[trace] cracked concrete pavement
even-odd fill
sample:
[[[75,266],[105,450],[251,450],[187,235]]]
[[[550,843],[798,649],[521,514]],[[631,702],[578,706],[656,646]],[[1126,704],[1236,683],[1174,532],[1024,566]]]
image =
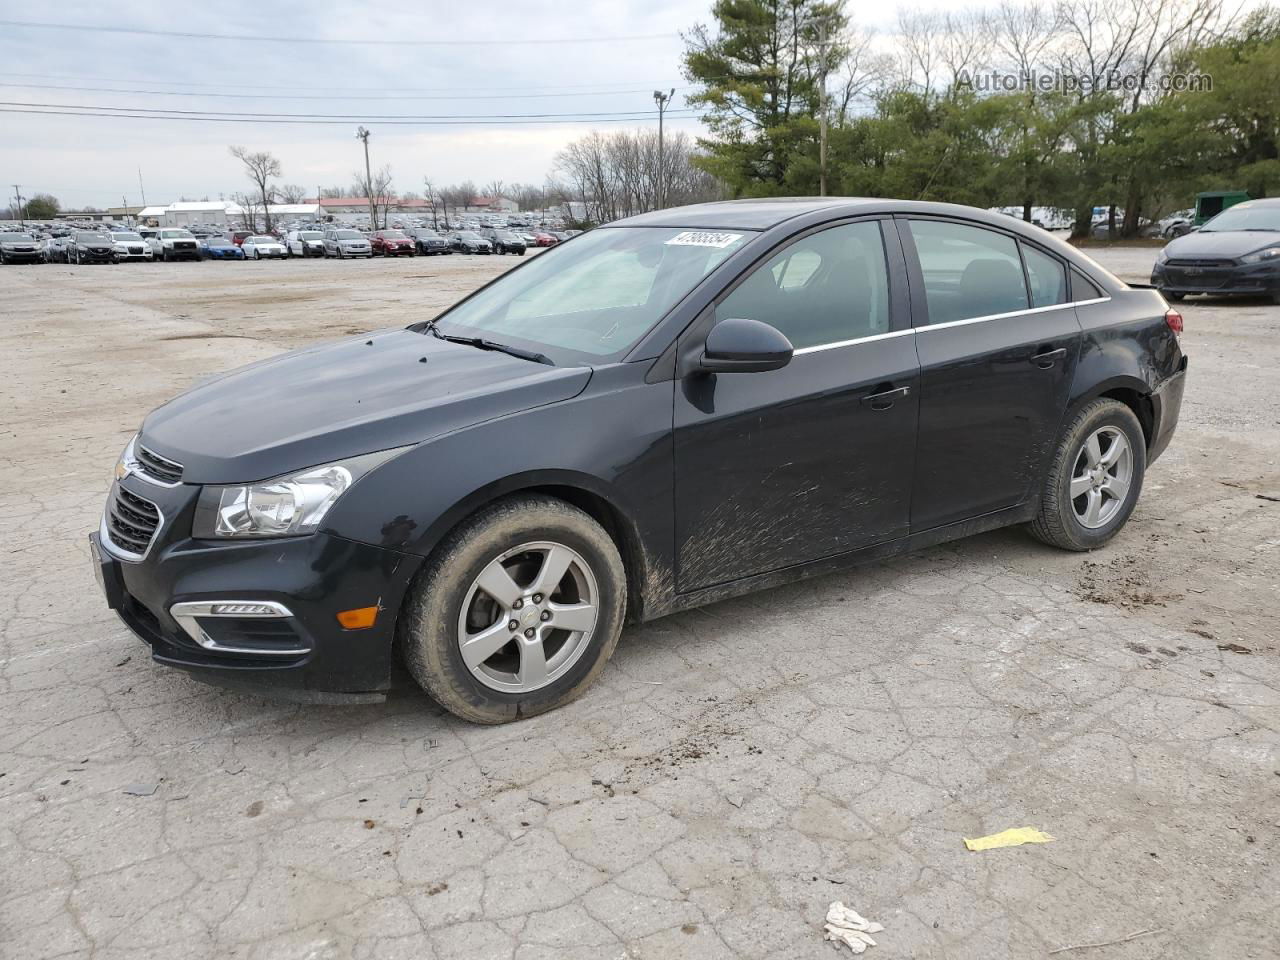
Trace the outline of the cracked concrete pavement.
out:
[[[553,714],[494,729],[454,721],[404,679],[384,706],[301,707],[217,691],[157,666],[101,602],[86,555],[115,457],[146,411],[200,377],[303,343],[418,319],[512,262],[454,257],[396,262],[0,268],[0,339],[6,359],[0,453],[0,958],[43,958],[515,958],[519,960],[835,957],[821,930],[827,903],[839,898],[886,927],[868,957],[1019,958],[1155,930],[1123,944],[1057,956],[1243,958],[1280,956],[1280,501],[1280,306],[1202,301],[1184,303],[1191,368],[1181,426],[1170,451],[1153,467],[1133,522],[1109,548],[1088,556],[1056,552],[1011,529],[627,629],[610,668],[585,698]],[[1055,843],[970,854],[960,840],[1025,824],[1052,833]],[[1143,279],[1153,251],[1118,248],[1095,256],[1129,279]]]

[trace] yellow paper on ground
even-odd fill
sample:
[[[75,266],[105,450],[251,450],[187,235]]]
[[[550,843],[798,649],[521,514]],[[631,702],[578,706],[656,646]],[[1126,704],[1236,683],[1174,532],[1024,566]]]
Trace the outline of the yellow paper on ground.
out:
[[[1030,843],[1045,843],[1053,841],[1053,837],[1032,827],[1010,828],[999,833],[974,839],[964,838],[964,843],[968,850],[976,851],[1015,846]]]

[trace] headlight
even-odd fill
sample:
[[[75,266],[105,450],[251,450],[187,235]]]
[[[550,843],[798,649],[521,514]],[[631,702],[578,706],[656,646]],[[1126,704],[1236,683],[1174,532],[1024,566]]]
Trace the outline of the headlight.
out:
[[[1156,263],[1165,263],[1169,258],[1166,248],[1161,248],[1156,255]]]
[[[1242,263],[1253,264],[1273,260],[1280,258],[1280,247],[1271,247],[1259,250],[1240,258]]]
[[[299,536],[313,533],[339,498],[361,477],[408,448],[402,447],[326,464],[258,484],[227,486],[206,486],[201,492],[193,525],[193,536],[197,538],[246,538]]]

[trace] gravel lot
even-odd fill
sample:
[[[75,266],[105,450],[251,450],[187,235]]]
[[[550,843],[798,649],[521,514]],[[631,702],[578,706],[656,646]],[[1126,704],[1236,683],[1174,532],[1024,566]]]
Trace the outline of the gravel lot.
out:
[[[502,728],[471,727],[449,717],[405,681],[385,705],[342,708],[285,705],[214,690],[152,665],[144,649],[104,607],[89,569],[86,534],[96,527],[114,458],[147,411],[203,376],[303,344],[422,318],[517,260],[456,257],[394,261],[6,267],[0,270],[0,354],[5,358],[0,435],[0,956],[7,958],[517,958],[523,960],[836,957],[821,931],[827,904],[839,898],[887,928],[868,957],[1041,957],[1061,947],[1141,936],[1121,945],[1055,954],[1061,958],[1278,957],[1280,919],[1280,308],[1253,302],[1185,302],[1190,373],[1179,434],[1152,472],[1133,521],[1113,545],[1093,555],[1060,554],[1010,530],[627,629],[605,678],[581,701],[550,715]],[[1057,837],[1049,844],[970,854],[960,839],[1031,825]],[[1144,279],[1154,251],[1128,248],[1094,254],[1127,279]]]

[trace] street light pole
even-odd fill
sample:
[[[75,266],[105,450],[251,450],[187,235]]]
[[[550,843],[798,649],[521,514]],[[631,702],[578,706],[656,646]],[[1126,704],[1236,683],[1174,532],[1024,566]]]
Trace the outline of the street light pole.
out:
[[[658,108],[659,123],[658,136],[658,178],[657,205],[659,209],[665,207],[666,192],[663,124],[665,109],[674,95],[674,88],[666,93],[656,89],[653,94],[654,101]]]
[[[819,97],[820,127],[820,173],[819,196],[827,196],[827,141],[828,137],[827,124],[826,88],[827,22],[823,20],[820,26],[820,39],[819,43],[820,57],[819,69],[820,83]]]
[[[377,230],[375,201],[372,195],[373,189],[369,156],[368,142],[371,132],[363,126],[358,126],[355,137],[363,141],[366,167],[366,191],[368,195],[371,228]]]

